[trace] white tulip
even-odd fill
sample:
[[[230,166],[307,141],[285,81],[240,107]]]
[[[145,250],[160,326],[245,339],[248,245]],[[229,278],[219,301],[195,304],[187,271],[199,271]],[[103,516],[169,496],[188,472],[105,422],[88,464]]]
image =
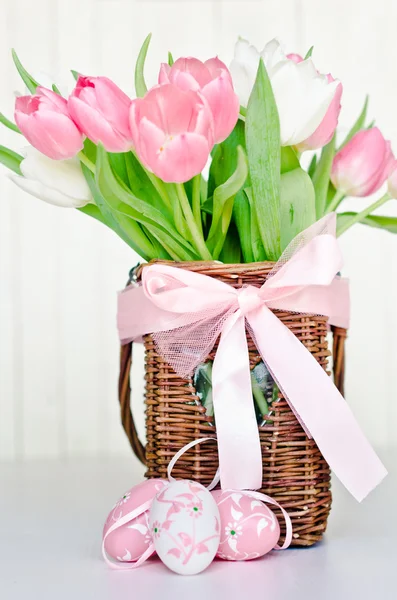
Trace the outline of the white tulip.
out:
[[[24,158],[21,163],[20,167],[23,177],[12,173],[9,177],[22,189],[32,195],[46,202],[60,207],[73,208],[81,207],[93,201],[90,190],[81,169],[80,162],[76,157],[68,160],[52,160],[32,147],[26,147],[23,152]]]
[[[315,131],[322,121],[333,99],[336,89],[339,84],[338,80],[328,83],[327,75],[322,75],[317,72],[310,58],[297,64],[287,58],[282,46],[276,39],[269,42],[261,52],[241,38],[236,42],[234,58],[230,66],[232,76],[235,89],[243,106],[247,106],[248,102],[256,77],[260,57],[262,57],[270,79],[280,119],[280,134],[282,146],[295,145],[306,139]]]

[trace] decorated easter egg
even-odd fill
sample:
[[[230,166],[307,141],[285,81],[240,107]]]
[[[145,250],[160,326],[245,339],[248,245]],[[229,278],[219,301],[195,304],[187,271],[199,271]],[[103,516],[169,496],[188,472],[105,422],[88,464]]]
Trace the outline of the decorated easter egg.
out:
[[[156,552],[167,567],[176,573],[189,575],[196,574],[207,568],[214,558],[218,549],[220,537],[220,520],[218,508],[215,500],[207,489],[199,483],[186,480],[178,480],[172,482],[158,493],[153,502],[150,510],[149,521],[150,528]]]
[[[279,540],[280,530],[278,521],[274,513],[262,502],[240,492],[232,490],[214,490],[212,494],[217,503],[220,515],[221,531],[219,548],[217,554],[219,558],[230,560],[250,560],[264,555],[273,549]]]
[[[136,517],[110,532],[104,541],[104,549],[109,556],[119,561],[137,561],[147,549],[152,540],[149,529],[148,518],[148,510],[146,509]],[[123,517],[129,513],[137,509],[148,501],[153,499],[158,492],[167,484],[167,480],[157,479],[149,479],[133,487],[122,496],[114,506],[108,516],[103,530],[104,539],[109,529]]]

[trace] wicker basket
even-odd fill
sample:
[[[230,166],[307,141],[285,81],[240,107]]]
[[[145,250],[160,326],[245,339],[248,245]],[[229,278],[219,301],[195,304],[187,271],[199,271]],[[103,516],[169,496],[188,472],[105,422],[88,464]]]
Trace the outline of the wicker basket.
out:
[[[272,405],[272,410],[266,417],[266,425],[259,427],[263,461],[263,487],[261,491],[273,497],[289,512],[293,526],[293,546],[310,546],[320,540],[326,528],[331,505],[330,469],[313,440],[308,438],[280,392],[278,398]],[[192,379],[181,379],[157,352],[150,335],[145,337],[146,361],[146,418],[147,444],[145,449],[138,438],[130,408],[130,385],[129,381],[132,355],[132,344],[122,346],[119,394],[122,422],[134,452],[147,467],[146,477],[165,477],[168,463],[175,453],[189,441],[202,437],[215,435],[215,428],[212,420],[198,401]],[[275,311],[282,322],[294,333],[326,370],[329,354],[327,339],[327,317]],[[171,263],[177,267],[184,268],[219,279],[237,288],[247,284],[259,287],[263,284],[273,265],[269,262],[248,264],[226,265],[215,263],[196,262],[192,263]],[[212,479],[218,465],[216,444],[206,443],[195,447],[183,455],[175,467],[173,474],[177,477],[193,479],[207,485]],[[334,380],[339,389],[343,394],[345,329],[334,328]],[[251,369],[261,360],[252,341],[248,336]],[[215,348],[209,358],[213,359]]]

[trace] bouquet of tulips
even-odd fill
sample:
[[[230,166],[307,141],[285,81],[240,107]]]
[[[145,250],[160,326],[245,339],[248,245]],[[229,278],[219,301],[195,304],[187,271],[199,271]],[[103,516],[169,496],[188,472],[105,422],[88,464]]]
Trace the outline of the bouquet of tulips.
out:
[[[21,154],[0,145],[0,161],[13,172],[10,176],[16,184],[34,196],[58,206],[73,207],[110,227],[146,261],[154,258],[193,261],[215,259],[228,263],[276,260],[294,237],[325,214],[336,210],[347,196],[366,197],[378,191],[388,181],[388,192],[359,212],[338,212],[338,235],[359,222],[397,232],[397,219],[371,213],[397,194],[397,164],[389,143],[373,124],[366,125],[367,102],[345,139],[337,142],[336,129],[341,106],[342,84],[330,75],[321,74],[314,66],[311,49],[304,58],[296,54],[286,54],[278,40],[271,40],[261,52],[244,40],[238,39],[230,69],[217,57],[202,62],[195,58],[179,58],[174,62],[171,53],[159,69],[158,83],[148,90],[144,79],[144,66],[150,40],[148,35],[142,46],[135,68],[136,99],[131,99],[109,78],[87,76],[71,71],[77,83],[68,98],[63,97],[55,84],[49,89],[40,85],[25,69],[13,51],[14,62],[30,94],[15,98],[15,124],[0,113],[0,121],[30,142]]]

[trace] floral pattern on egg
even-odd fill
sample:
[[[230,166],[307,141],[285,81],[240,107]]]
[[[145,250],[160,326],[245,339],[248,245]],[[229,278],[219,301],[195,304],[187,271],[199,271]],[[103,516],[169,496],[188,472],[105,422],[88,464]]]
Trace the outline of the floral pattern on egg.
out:
[[[278,521],[274,513],[262,502],[240,492],[229,490],[214,490],[212,494],[217,503],[220,514],[221,524],[221,534],[217,557],[227,560],[251,560],[264,555],[273,549],[277,544],[280,534],[280,529]]]
[[[111,532],[106,538],[104,543],[107,554],[111,557],[121,562],[137,561],[147,549],[152,540],[148,518],[148,510],[146,510],[129,522],[128,522]],[[115,504],[109,514],[105,523],[103,534],[104,537],[112,525],[118,522],[121,518],[153,498],[164,486],[168,482],[158,479],[151,479],[143,482],[127,491]]]
[[[151,533],[157,554],[168,568],[180,574],[195,574],[204,570],[212,561],[218,549],[220,537],[220,523],[219,512],[215,501],[210,492],[200,484],[191,481],[179,480],[172,482],[157,495],[152,504],[149,519]]]

